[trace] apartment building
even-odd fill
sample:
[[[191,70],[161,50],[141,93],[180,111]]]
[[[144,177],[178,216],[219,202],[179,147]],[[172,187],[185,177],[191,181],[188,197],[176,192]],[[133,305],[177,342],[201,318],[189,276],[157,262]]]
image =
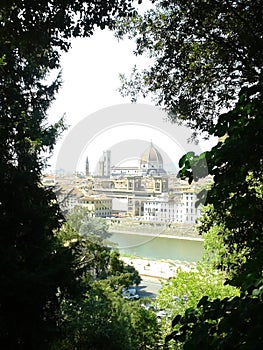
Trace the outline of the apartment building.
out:
[[[195,206],[196,200],[196,195],[193,191],[189,190],[190,191],[174,193],[172,197],[167,194],[149,199],[144,203],[144,220],[152,222],[169,222],[182,223],[195,224],[197,219],[200,215],[200,208]]]

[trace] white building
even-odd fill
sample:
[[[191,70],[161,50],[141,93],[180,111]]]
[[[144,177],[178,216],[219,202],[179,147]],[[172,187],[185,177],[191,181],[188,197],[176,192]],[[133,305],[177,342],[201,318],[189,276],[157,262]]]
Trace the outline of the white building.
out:
[[[144,220],[152,222],[169,222],[195,224],[197,219],[200,215],[200,208],[195,208],[196,197],[195,193],[190,190],[186,192],[179,192],[174,194],[173,198],[169,198],[168,195],[163,195],[159,197],[152,198],[148,200],[144,203]]]

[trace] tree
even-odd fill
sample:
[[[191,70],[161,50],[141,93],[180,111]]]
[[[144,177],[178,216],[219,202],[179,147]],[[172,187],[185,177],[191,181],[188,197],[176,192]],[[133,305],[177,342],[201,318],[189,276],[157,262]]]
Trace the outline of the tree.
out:
[[[119,350],[125,349],[130,350],[131,346],[130,315],[124,300],[103,283],[97,283],[92,285],[86,293],[86,297],[79,302],[75,300],[66,300],[61,306],[61,310],[63,321],[61,326],[62,332],[60,340],[54,344],[53,349],[61,349],[65,350],[82,349],[102,350],[106,349]]]
[[[187,308],[195,308],[202,297],[206,295],[210,301],[218,298],[222,299],[226,297],[239,296],[239,289],[225,285],[225,275],[221,272],[206,266],[203,264],[199,263],[196,268],[189,271],[183,271],[180,269],[177,270],[176,276],[172,279],[164,283],[160,291],[159,292],[155,302],[158,308],[168,310],[171,316],[175,316],[178,314],[183,314]]]
[[[174,331],[167,337],[167,341],[174,340],[176,346],[183,343],[183,349],[230,349],[257,349],[262,341],[263,324],[261,315],[262,303],[262,275],[263,271],[262,254],[263,249],[262,230],[262,178],[263,172],[262,97],[262,43],[263,37],[262,18],[262,2],[230,1],[193,1],[188,2],[182,1],[158,1],[157,8],[120,25],[120,35],[130,31],[137,41],[137,53],[148,52],[154,59],[154,65],[139,75],[135,72],[133,81],[124,80],[124,93],[131,91],[134,97],[140,91],[157,93],[157,101],[170,111],[172,120],[185,120],[188,125],[219,138],[218,144],[209,151],[197,156],[191,151],[180,160],[180,177],[189,179],[190,184],[201,176],[204,158],[206,160],[209,174],[213,175],[214,182],[207,194],[207,203],[211,205],[208,218],[203,220],[200,229],[202,233],[207,233],[217,226],[217,234],[223,238],[224,245],[223,254],[231,257],[226,260],[229,282],[241,288],[241,296],[231,299],[209,301],[206,295],[202,298],[196,308],[190,308],[173,320]],[[205,192],[201,192],[199,196],[201,200]]]
[[[140,282],[140,277],[133,267],[125,265],[120,259],[119,253],[104,246],[93,240],[89,241],[89,235],[80,236],[67,222],[57,233],[58,238],[63,242],[63,246],[69,246],[74,250],[78,269],[81,273],[79,277],[84,292],[82,298],[69,298],[63,299],[59,309],[60,319],[60,338],[54,342],[52,349],[62,349],[67,350],[76,349],[125,349],[129,350],[138,349],[157,349],[160,337],[159,328],[155,314],[142,308],[138,302],[125,300],[121,293],[124,287]]]
[[[137,44],[136,55],[146,54],[151,57],[153,64],[141,72],[135,67],[129,80],[122,75],[122,86],[121,91],[123,95],[130,95],[134,101],[140,93],[144,95],[152,92],[157,104],[167,109],[170,114],[171,120],[184,121],[196,130],[209,131],[210,127],[214,124],[222,109],[232,107],[237,100],[238,94],[242,86],[254,84],[258,81],[262,65],[263,38],[262,37],[263,25],[261,20],[262,16],[262,0],[257,0],[252,2],[227,0],[219,1],[210,0],[174,1],[158,0],[160,1],[151,1],[156,4],[154,8],[141,15],[120,22],[116,30],[117,36],[122,37],[127,34],[131,38],[135,38]]]
[[[81,276],[84,282],[84,284],[87,283],[86,290],[90,282],[95,281],[107,280],[108,285],[114,290],[121,289],[130,285],[136,284],[137,285],[142,281],[137,270],[132,265],[127,265],[120,259],[120,255],[117,249],[107,245],[106,246],[99,235],[99,231],[97,231],[98,236],[94,234],[94,228],[90,230],[93,232],[90,234],[81,235],[72,228],[69,223],[65,223],[57,232],[56,235],[61,242],[63,246],[70,247],[74,249],[78,267],[81,271]],[[97,228],[96,223],[95,226]]]
[[[65,350],[81,349],[102,350],[107,349],[118,350],[132,350],[147,349],[151,350],[160,349],[160,334],[158,322],[154,313],[141,307],[139,303],[134,301],[128,302],[107,286],[107,284],[99,282],[94,284],[92,288],[87,292],[86,297],[80,303],[76,303],[68,301],[63,305],[61,310],[65,321],[62,327],[62,337],[54,346],[52,350],[60,349]]]
[[[236,297],[233,299],[226,298],[222,300],[217,299],[211,302],[209,302],[206,296],[201,299],[195,309],[191,308],[187,309],[184,315],[178,315],[172,322],[173,327],[179,327],[166,337],[166,342],[174,341],[175,345],[174,349],[178,349],[178,345],[183,344],[183,349],[215,349],[219,350],[236,349],[244,350],[260,348],[262,341],[262,327],[263,321],[262,316],[263,306],[262,299],[251,295]]]
[[[75,206],[68,214],[66,217],[68,224],[78,232],[82,236],[88,236],[89,239],[95,239],[97,238],[100,242],[105,244],[107,239],[112,235],[109,233],[107,220],[103,218],[96,217],[92,217],[90,212],[84,207],[79,206]]]
[[[262,79],[257,84],[241,89],[239,100],[234,109],[220,116],[218,122],[214,128],[214,134],[219,137],[224,136],[224,140],[220,142],[210,151],[205,153],[209,172],[214,176],[214,183],[207,195],[207,201],[212,207],[209,220],[204,220],[200,228],[202,233],[207,233],[216,225],[220,231],[216,233],[222,235],[225,247],[221,261],[226,262],[225,253],[231,256],[227,261],[230,283],[241,287],[241,296],[233,299],[218,300],[211,302],[205,297],[201,299],[196,309],[186,310],[185,315],[174,318],[173,325],[176,329],[165,339],[184,343],[184,349],[194,348],[230,349],[228,348],[244,349],[257,348],[262,340],[263,321],[261,316],[263,283],[262,282],[263,271],[262,254],[263,249],[262,230],[262,218],[263,209],[262,200],[263,194],[262,189],[263,161],[262,156],[263,146],[262,142],[263,136],[262,132],[263,128],[262,115],[263,110],[262,95],[263,90]],[[187,177],[192,181],[195,177],[193,170],[202,159],[204,155],[198,156],[191,155],[189,162],[183,164],[180,173],[183,178]],[[202,197],[202,192],[198,195]]]
[[[204,295],[207,296],[207,300],[211,302],[215,300],[222,300],[227,297],[232,298],[240,294],[238,289],[228,285],[225,285],[225,274],[208,266],[203,263],[199,263],[196,268],[189,271],[184,271],[178,269],[174,278],[164,283],[155,300],[155,304],[158,309],[165,310],[167,315],[162,319],[161,326],[163,338],[170,339],[169,334],[174,334],[178,335],[180,331],[180,327],[176,324],[173,323],[174,330],[171,323],[171,319],[178,319],[178,315],[181,315],[180,321],[187,311],[188,310],[196,310],[200,300]],[[184,342],[178,338],[177,347],[180,348]]]
[[[233,110],[220,116],[217,124],[214,128],[214,135],[220,137],[226,134],[224,142],[220,142],[210,151],[205,153],[209,173],[213,176],[214,182],[207,194],[207,203],[214,207],[209,213],[211,218],[204,219],[200,229],[202,233],[206,233],[217,224],[223,237],[226,250],[224,254],[229,254],[234,258],[228,262],[228,267],[233,273],[233,283],[246,289],[248,285],[247,276],[251,283],[261,279],[263,267],[261,256],[263,247],[261,217],[263,212],[262,199],[263,194],[262,189],[263,162],[262,157],[263,151],[262,136],[263,125],[262,116],[263,108],[262,97],[263,87],[261,78],[258,84],[241,90],[240,99]],[[193,155],[190,162],[184,164],[180,171],[181,177],[188,177],[191,182],[194,178],[193,168],[198,167],[198,163],[202,161],[203,155],[197,156]],[[202,199],[202,190],[198,195]]]
[[[45,165],[44,151],[52,151],[56,138],[63,129],[62,120],[52,127],[47,124],[46,113],[61,83],[60,75],[51,85],[45,82],[52,69],[59,69],[59,52],[69,50],[71,36],[91,36],[96,25],[101,28],[113,26],[114,16],[122,16],[132,12],[131,1],[127,0],[95,1],[65,0],[44,0],[32,1],[14,0],[8,1],[2,0],[0,6],[0,94],[1,98],[0,111],[0,180],[1,184],[0,203],[0,266],[1,270],[0,287],[0,344],[2,349],[40,349],[49,347],[58,330],[59,317],[58,312],[60,301],[77,293],[78,270],[75,266],[75,257],[70,249],[61,245],[53,232],[60,226],[63,219],[52,192],[42,187],[40,183],[42,171]]]
[[[161,340],[161,335],[162,337],[160,326],[158,322],[157,318],[155,314],[152,310],[147,310],[139,304],[133,302],[127,305],[131,320],[131,340],[133,349],[137,349],[148,350],[146,349],[158,350],[163,348]]]
[[[84,256],[93,262],[92,265],[96,271],[94,276],[98,276],[98,268],[102,273],[100,277],[104,276],[104,278],[111,276],[112,285],[119,286],[123,283],[123,286],[128,286],[132,284],[138,285],[141,281],[138,271],[133,266],[125,264],[120,258],[120,254],[114,243],[110,241],[109,227],[106,219],[103,218],[91,217],[85,207],[75,206],[67,216],[67,223],[73,231],[77,231],[73,235],[76,239],[81,239],[83,246],[82,257]],[[65,231],[70,230],[66,224]],[[67,234],[65,239],[69,239]]]

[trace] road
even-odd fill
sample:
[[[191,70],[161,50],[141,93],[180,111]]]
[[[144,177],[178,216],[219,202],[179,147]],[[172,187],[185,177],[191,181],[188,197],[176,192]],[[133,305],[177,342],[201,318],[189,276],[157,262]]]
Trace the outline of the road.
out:
[[[155,298],[157,294],[161,287],[161,284],[159,280],[155,278],[147,277],[143,276],[142,281],[138,287],[137,288],[137,292],[141,299],[142,298],[147,297],[151,298]]]

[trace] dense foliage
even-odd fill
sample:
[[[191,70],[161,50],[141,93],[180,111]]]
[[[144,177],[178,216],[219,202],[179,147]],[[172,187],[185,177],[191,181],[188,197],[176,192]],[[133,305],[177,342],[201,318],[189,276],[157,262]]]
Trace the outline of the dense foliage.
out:
[[[226,249],[225,253],[233,258],[227,263],[235,284],[248,288],[248,284],[261,279],[263,267],[261,256],[263,247],[262,232],[262,222],[261,218],[263,213],[262,195],[263,162],[262,158],[263,150],[263,121],[262,117],[263,109],[262,81],[256,85],[241,90],[240,98],[234,109],[220,116],[217,124],[212,131],[217,137],[225,136],[224,141],[220,142],[208,152],[199,156],[192,155],[190,160],[180,171],[181,177],[188,177],[192,182],[194,175],[193,170],[205,156],[209,173],[214,176],[214,183],[207,195],[207,202],[212,206],[202,223],[201,232],[207,232],[216,225],[220,229],[220,233],[223,237]],[[198,196],[202,198],[202,191]]]
[[[109,239],[110,235],[108,228],[107,220],[102,218],[95,218],[90,216],[85,207],[80,207],[76,206],[67,216],[67,222],[58,233],[65,244],[71,244],[71,242],[78,242],[78,249],[79,259],[85,267],[87,273],[89,277],[93,276],[92,279],[97,280],[107,279],[111,286],[116,289],[120,287],[127,287],[130,285],[137,285],[141,282],[141,278],[138,273],[138,272],[133,266],[124,264],[116,247]]]
[[[130,78],[126,78],[122,74],[122,95],[130,95],[134,101],[141,92],[144,96],[151,92],[154,96],[156,102],[171,112],[171,120],[183,120],[196,129],[207,131],[214,123],[223,107],[231,107],[236,100],[241,87],[258,81],[263,61],[262,60],[263,40],[262,36],[263,26],[261,19],[263,9],[261,0],[249,1],[244,0],[236,1],[228,0],[216,1],[212,0],[172,1],[161,0],[153,1],[155,7],[141,16],[136,16],[129,20],[121,21],[117,30],[117,36],[121,37],[127,33],[131,38],[135,37],[137,45],[136,55],[146,54],[152,58],[152,65],[141,72],[135,67]]]
[[[239,290],[231,286],[225,285],[225,275],[221,272],[206,266],[203,264],[199,263],[196,268],[189,271],[184,271],[180,269],[177,270],[176,277],[164,283],[156,299],[155,304],[162,309],[169,310],[170,316],[175,316],[178,314],[183,314],[188,307],[195,308],[202,297],[206,295],[210,301],[218,298],[222,299],[226,297],[239,296]]]
[[[121,36],[127,33],[137,40],[137,55],[146,52],[153,58],[153,65],[141,73],[134,70],[131,81],[123,77],[122,94],[130,93],[134,100],[139,92],[146,94],[152,91],[157,97],[157,102],[171,112],[171,120],[182,120],[194,128],[194,133],[200,130],[219,138],[219,143],[209,151],[197,156],[192,151],[182,158],[179,165],[181,178],[188,178],[190,182],[197,180],[201,177],[206,159],[209,174],[213,176],[214,182],[207,194],[207,202],[209,206],[200,226],[200,233],[219,237],[219,246],[222,256],[214,254],[214,263],[228,273],[229,282],[241,288],[242,292],[240,296],[232,299],[209,301],[207,297],[202,298],[196,308],[187,310],[183,316],[176,317],[172,324],[177,328],[167,338],[175,348],[182,346],[186,349],[230,349],[257,349],[262,341],[263,324],[261,314],[262,305],[263,275],[262,253],[263,249],[262,231],[263,195],[262,189],[263,167],[263,131],[262,60],[263,54],[262,1],[181,1],[167,1],[161,0],[155,2],[158,6],[141,16],[136,16],[128,21],[121,22],[117,35]],[[200,200],[206,195],[205,191],[200,193]]]
[[[165,310],[165,314],[160,325],[163,338],[167,342],[175,337],[176,341],[176,345],[170,342],[166,349],[182,349],[186,341],[188,332],[184,332],[184,338],[181,330],[187,327],[188,318],[183,318],[185,314],[193,313],[200,314],[200,323],[201,321],[202,313],[197,310],[200,304],[200,300],[206,295],[206,303],[214,303],[217,305],[224,301],[240,296],[240,289],[226,284],[226,272],[218,269],[218,260],[220,257],[220,253],[224,247],[222,240],[214,241],[219,237],[213,230],[204,237],[204,254],[202,260],[189,270],[185,271],[178,267],[175,277],[164,282],[160,291],[159,291],[154,304],[158,309]],[[218,246],[221,250],[217,251]],[[174,317],[175,321],[171,322]]]
[[[182,348],[179,346],[183,343],[183,349],[187,350],[210,349],[222,350],[223,349],[238,349],[242,350],[257,349],[261,347],[262,341],[262,327],[263,321],[262,316],[263,306],[262,299],[250,295],[248,296],[236,297],[232,299],[226,298],[222,300],[217,299],[210,302],[206,296],[201,299],[196,308],[188,308],[183,316],[179,315],[173,320],[172,325],[175,329],[171,334],[166,337],[166,342],[175,341],[174,349]],[[178,324],[180,327],[178,331]]]
[[[45,163],[44,152],[52,150],[56,138],[63,128],[62,121],[50,127],[46,119],[46,113],[60,85],[60,77],[49,85],[45,81],[52,69],[59,68],[59,57],[62,50],[68,50],[70,46],[70,37],[79,35],[88,36],[92,34],[95,26],[102,28],[113,25],[113,17],[129,14],[131,10],[130,1],[118,0],[105,1],[55,0],[46,1],[2,0],[0,4],[0,149],[1,156],[0,163],[0,267],[1,271],[0,284],[0,349],[46,349],[57,335],[59,319],[58,309],[62,299],[79,294],[76,282],[79,272],[75,265],[75,257],[71,250],[63,246],[53,233],[60,225],[63,219],[51,191],[43,188],[40,184],[40,177]]]
[[[262,199],[263,195],[262,184],[263,166],[262,168],[263,135],[262,114],[263,110],[262,81],[256,85],[241,90],[240,99],[233,110],[220,116],[214,131],[217,136],[225,136],[224,141],[220,142],[209,152],[205,154],[209,170],[214,177],[214,183],[207,196],[207,201],[212,205],[207,211],[200,228],[202,233],[211,234],[214,229],[214,238],[219,237],[222,256],[216,258],[217,267],[223,268],[227,271],[231,283],[241,287],[242,291],[241,296],[234,299],[218,300],[211,302],[204,298],[199,302],[197,309],[187,310],[183,317],[177,317],[172,324],[178,328],[167,337],[167,341],[171,339],[184,344],[185,349],[197,349],[202,348],[225,349],[233,348],[240,349],[257,349],[262,341],[263,320],[262,316],[263,274],[262,253],[263,249],[262,230],[262,216],[263,210]],[[181,171],[181,175],[193,179],[193,172],[192,168],[197,167],[201,157],[191,155],[191,164],[185,164]],[[221,245],[223,239],[224,246]]]
[[[52,349],[92,349],[96,350],[111,349],[129,350],[145,348],[152,349],[157,349],[159,345],[160,334],[156,316],[153,312],[143,309],[137,301],[127,301],[122,296],[122,288],[139,283],[141,279],[134,267],[124,264],[116,250],[104,245],[100,233],[100,218],[97,225],[95,220],[89,217],[85,221],[89,221],[89,226],[91,233],[87,232],[80,235],[69,224],[75,221],[75,215],[82,212],[82,223],[87,212],[79,209],[69,215],[69,221],[56,233],[63,245],[71,248],[77,261],[76,268],[80,271],[78,283],[82,286],[83,294],[82,298],[63,298],[60,307],[60,337],[52,344]],[[102,226],[102,234],[106,233]]]

